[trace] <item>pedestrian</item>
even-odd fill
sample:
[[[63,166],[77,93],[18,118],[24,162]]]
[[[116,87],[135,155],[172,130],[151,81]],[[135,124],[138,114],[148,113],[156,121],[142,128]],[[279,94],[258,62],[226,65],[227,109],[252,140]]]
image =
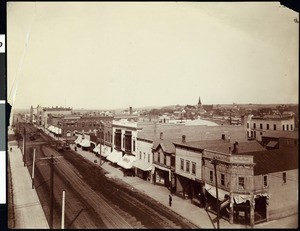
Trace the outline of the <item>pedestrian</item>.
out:
[[[169,195],[169,205],[171,208],[172,204],[172,197],[173,196]]]

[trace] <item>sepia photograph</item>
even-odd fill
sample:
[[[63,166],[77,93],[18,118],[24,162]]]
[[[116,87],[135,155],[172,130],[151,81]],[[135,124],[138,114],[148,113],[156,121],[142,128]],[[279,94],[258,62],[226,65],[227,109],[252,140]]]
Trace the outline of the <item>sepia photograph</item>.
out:
[[[299,68],[299,12],[277,2],[35,2],[6,2],[7,20],[6,46],[7,50],[7,102],[12,106],[7,131],[7,185],[8,229],[243,229],[298,228],[298,184]]]

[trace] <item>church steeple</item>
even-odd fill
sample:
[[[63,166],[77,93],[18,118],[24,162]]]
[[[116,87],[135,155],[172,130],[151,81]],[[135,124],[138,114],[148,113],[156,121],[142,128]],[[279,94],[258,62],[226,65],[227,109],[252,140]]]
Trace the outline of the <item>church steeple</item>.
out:
[[[202,105],[201,100],[199,95],[198,105],[200,105],[198,106]]]

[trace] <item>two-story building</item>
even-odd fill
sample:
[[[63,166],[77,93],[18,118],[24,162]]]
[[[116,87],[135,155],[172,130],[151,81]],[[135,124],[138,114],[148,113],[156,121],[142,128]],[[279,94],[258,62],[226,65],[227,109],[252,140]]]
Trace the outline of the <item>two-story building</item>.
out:
[[[257,139],[258,141],[262,141],[262,137],[265,136],[265,133],[271,130],[272,131],[294,131],[295,129],[295,118],[292,116],[287,115],[283,116],[279,115],[271,115],[257,116],[249,115],[247,118],[247,124],[246,122],[247,130],[247,135],[249,139]]]
[[[132,168],[132,163],[136,160],[137,144],[137,134],[142,128],[138,127],[138,123],[125,120],[121,120],[117,121],[114,120],[112,123],[113,136],[112,147],[113,149],[111,153],[107,156],[107,160],[118,165],[122,167],[124,173],[130,174],[134,174],[134,170]]]

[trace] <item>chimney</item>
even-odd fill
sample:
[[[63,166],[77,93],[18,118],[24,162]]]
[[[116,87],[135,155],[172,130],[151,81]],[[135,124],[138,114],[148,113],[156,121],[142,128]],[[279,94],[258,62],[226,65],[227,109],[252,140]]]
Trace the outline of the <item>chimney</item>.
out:
[[[163,137],[163,132],[160,132],[160,138],[162,141]]]
[[[234,144],[233,154],[234,152],[234,154],[238,154],[238,143],[237,140]]]
[[[225,134],[222,134],[222,138],[221,136],[222,140],[225,140]]]
[[[182,143],[186,143],[186,136],[184,135],[182,135]]]

